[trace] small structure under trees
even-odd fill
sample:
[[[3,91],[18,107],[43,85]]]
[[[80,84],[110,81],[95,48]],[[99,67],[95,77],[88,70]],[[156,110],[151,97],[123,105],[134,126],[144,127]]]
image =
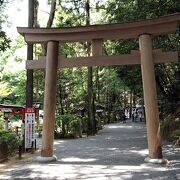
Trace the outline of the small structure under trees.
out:
[[[23,121],[24,115],[24,107],[20,106],[9,105],[1,104],[0,105],[0,111],[3,112],[4,116],[3,116],[5,123],[5,130],[8,130],[9,116],[10,115],[20,115],[21,120]]]
[[[21,133],[20,133],[23,138],[25,143],[24,146],[25,149],[32,148],[32,142],[36,141],[35,140],[35,120],[36,122],[36,127],[38,130],[39,124],[39,108],[38,106],[34,106],[31,108],[25,106],[21,106],[9,105],[0,104],[0,112],[2,112],[4,116],[3,116],[5,124],[5,130],[9,130],[9,128],[10,116],[12,115],[16,116],[17,115],[21,116],[18,119],[22,121]],[[18,136],[18,127],[16,127],[16,133]],[[27,144],[27,140],[29,141]],[[28,143],[28,147],[27,145]]]
[[[32,44],[36,43],[47,44],[47,57],[40,57],[38,61],[26,61],[26,69],[46,69],[45,85],[44,108],[44,114],[41,157],[43,158],[53,160],[53,150],[54,128],[55,116],[56,94],[56,87],[57,69],[66,67],[101,66],[141,64],[142,75],[144,94],[147,129],[149,156],[150,159],[162,159],[162,153],[160,133],[159,114],[158,110],[156,86],[155,81],[154,64],[159,63],[173,62],[178,61],[178,52],[164,52],[160,49],[153,49],[152,38],[155,36],[170,34],[175,33],[180,22],[180,13],[149,20],[141,21],[130,23],[116,24],[96,25],[79,27],[65,28],[32,28],[18,27],[17,29],[20,34],[24,36],[26,42]],[[103,41],[108,40],[127,39],[134,38],[139,40],[139,51],[131,51],[132,54],[108,56],[103,55]],[[59,45],[66,42],[92,42],[92,56],[88,57],[67,58],[58,52]]]

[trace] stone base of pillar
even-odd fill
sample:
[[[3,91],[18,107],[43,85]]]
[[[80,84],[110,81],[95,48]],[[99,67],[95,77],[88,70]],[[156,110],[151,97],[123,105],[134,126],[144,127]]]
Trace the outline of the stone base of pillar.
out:
[[[165,164],[169,161],[166,159],[162,159],[164,158],[160,159],[153,159],[149,157],[147,157],[143,160],[147,163],[160,164]]]
[[[47,157],[39,156],[35,158],[35,161],[40,162],[50,162],[57,161],[57,157],[54,155],[50,157]]]

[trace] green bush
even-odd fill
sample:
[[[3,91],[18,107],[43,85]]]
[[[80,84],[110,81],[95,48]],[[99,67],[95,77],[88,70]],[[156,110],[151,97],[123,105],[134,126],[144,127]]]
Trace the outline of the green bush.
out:
[[[0,120],[0,131],[4,129],[4,122]]]
[[[61,127],[62,123],[63,124],[67,126],[69,126],[69,124],[73,118],[73,115],[69,114],[63,114],[65,115],[60,115],[56,117],[56,125],[59,127]]]
[[[0,131],[0,142],[6,142],[8,146],[8,155],[10,155],[14,154],[17,150],[20,144],[20,140],[19,139],[16,135],[16,134],[13,133],[8,131]]]
[[[70,128],[71,132],[74,136],[75,137],[76,137],[80,130],[80,123],[78,118],[73,118],[73,119],[70,123]]]
[[[80,131],[80,120],[76,115],[70,114],[63,114],[65,115],[60,115],[56,117],[56,127],[60,128],[60,132],[58,131],[55,132],[55,138],[59,138],[72,137],[73,134],[74,138],[75,136],[76,138]]]
[[[82,131],[83,133],[87,133],[88,123],[88,117],[83,117],[81,122],[82,126]]]
[[[180,129],[176,129],[175,132],[174,130],[171,136],[174,140],[176,140],[180,138]]]

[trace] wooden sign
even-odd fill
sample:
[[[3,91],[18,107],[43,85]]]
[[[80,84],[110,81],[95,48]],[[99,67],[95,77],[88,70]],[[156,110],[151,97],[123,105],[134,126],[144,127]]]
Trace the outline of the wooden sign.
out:
[[[32,143],[35,139],[35,108],[31,108],[27,107],[26,109],[25,107],[25,148],[27,149],[32,147]]]

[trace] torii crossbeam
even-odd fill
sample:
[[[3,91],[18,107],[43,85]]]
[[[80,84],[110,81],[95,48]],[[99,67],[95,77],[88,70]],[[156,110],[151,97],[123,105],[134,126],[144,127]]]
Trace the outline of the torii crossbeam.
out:
[[[149,20],[130,23],[116,24],[96,25],[79,27],[65,28],[53,28],[49,29],[43,28],[30,28],[18,27],[17,29],[20,34],[23,35],[27,43],[38,43],[47,44],[47,57],[40,57],[38,61],[27,61],[26,66],[27,69],[46,69],[45,85],[44,106],[43,134],[42,139],[42,146],[41,157],[42,159],[53,160],[53,151],[54,129],[55,116],[57,69],[67,67],[98,66],[102,66],[132,64],[141,64],[143,85],[147,126],[147,131],[149,154],[149,158],[157,160],[162,160],[162,154],[160,133],[159,116],[157,101],[157,96],[155,80],[154,63],[162,63],[178,61],[178,56],[177,52],[163,52],[160,50],[153,50],[151,37],[156,36],[175,33],[180,22],[180,13]],[[103,48],[102,44],[104,39],[105,40],[128,39],[131,38],[139,38],[140,51],[132,51],[131,54],[112,56],[103,56]],[[85,41],[92,42],[92,56],[90,57],[67,58],[63,55],[59,55],[58,50],[59,43],[70,42],[83,42]]]
[[[102,66],[127,65],[139,65],[141,64],[140,59],[140,52],[138,51],[131,51],[131,54],[122,55],[106,56],[98,56],[82,57],[70,58],[66,58],[66,56],[60,55],[58,57],[58,68],[63,68],[82,67]],[[162,50],[158,49],[154,50],[153,51],[153,59],[155,64],[162,63],[174,62],[178,61],[178,52],[162,52]],[[46,67],[46,56],[40,56],[38,61],[26,61],[26,69],[45,69]]]

